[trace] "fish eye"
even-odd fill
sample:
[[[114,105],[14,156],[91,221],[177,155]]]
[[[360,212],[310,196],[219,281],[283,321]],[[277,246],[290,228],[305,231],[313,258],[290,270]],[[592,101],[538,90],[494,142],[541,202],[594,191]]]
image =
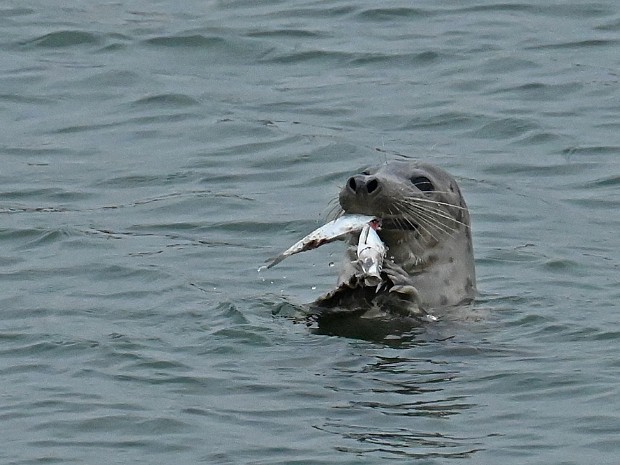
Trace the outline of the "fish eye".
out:
[[[429,192],[434,190],[434,187],[432,183],[427,177],[421,176],[416,176],[411,178],[411,182],[421,191],[425,192]]]

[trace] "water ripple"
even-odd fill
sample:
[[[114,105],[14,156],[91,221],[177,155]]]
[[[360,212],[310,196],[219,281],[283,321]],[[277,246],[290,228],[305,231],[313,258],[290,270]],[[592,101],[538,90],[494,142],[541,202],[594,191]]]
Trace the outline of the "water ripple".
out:
[[[207,48],[220,46],[226,44],[226,40],[224,38],[216,36],[207,36],[200,34],[192,34],[188,35],[162,36],[148,39],[144,41],[147,45],[166,47],[178,47],[182,48],[191,47],[207,47]]]
[[[62,30],[49,33],[24,43],[23,45],[29,48],[34,48],[38,47],[45,48],[61,48],[86,45],[100,45],[104,40],[96,34],[84,31],[76,30]]]
[[[36,0],[0,7],[0,117],[3,130],[0,205],[0,307],[2,311],[0,343],[2,463],[204,463],[335,464],[411,462],[430,463],[610,463],[617,455],[619,402],[616,311],[620,287],[618,167],[619,141],[617,49],[620,11],[617,2],[511,2],[380,4],[369,1],[196,1],[74,2],[59,8]],[[334,287],[344,246],[337,243],[296,258],[269,273],[257,272],[264,260],[322,223],[346,179],[358,170],[407,156],[440,165],[456,175],[472,213],[479,297],[470,308],[446,310],[439,322],[404,331],[396,325],[367,324],[365,338],[345,324],[351,339],[318,333],[302,318],[310,301]]]

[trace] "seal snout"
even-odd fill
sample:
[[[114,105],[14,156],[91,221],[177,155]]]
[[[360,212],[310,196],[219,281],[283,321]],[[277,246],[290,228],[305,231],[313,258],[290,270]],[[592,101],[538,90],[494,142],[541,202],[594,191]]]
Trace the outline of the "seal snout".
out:
[[[347,187],[350,192],[357,195],[368,195],[372,194],[378,190],[380,186],[379,182],[376,177],[372,176],[362,175],[357,175],[350,178],[347,182]]]

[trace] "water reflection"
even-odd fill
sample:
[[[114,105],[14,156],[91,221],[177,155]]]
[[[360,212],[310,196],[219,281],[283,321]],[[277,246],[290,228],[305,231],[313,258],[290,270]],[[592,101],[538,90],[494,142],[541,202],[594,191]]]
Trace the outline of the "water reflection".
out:
[[[308,325],[314,333],[318,334],[343,337],[381,343],[393,347],[403,347],[413,344],[416,336],[421,330],[422,322],[416,318],[404,317],[364,318],[355,312],[319,313],[313,312],[307,317]]]
[[[344,370],[347,378],[355,377],[364,388],[347,391],[348,401],[335,407],[336,414],[316,429],[341,436],[345,441],[338,447],[340,451],[375,457],[397,456],[415,458],[459,458],[468,457],[484,448],[484,438],[463,434],[458,422],[452,425],[449,419],[478,406],[463,394],[455,394],[449,387],[458,374],[449,362],[402,356],[391,356],[377,355],[370,362],[356,370]]]
[[[340,431],[344,438],[357,440],[361,445],[337,448],[338,450],[359,455],[400,456],[420,459],[425,458],[464,458],[472,456],[476,452],[482,450],[481,442],[473,438],[461,436],[450,436],[439,433],[428,433],[419,431],[396,430],[387,432],[381,431],[370,431],[365,428],[357,426],[352,426],[346,431]],[[342,425],[329,425],[323,431],[336,432],[343,429]]]

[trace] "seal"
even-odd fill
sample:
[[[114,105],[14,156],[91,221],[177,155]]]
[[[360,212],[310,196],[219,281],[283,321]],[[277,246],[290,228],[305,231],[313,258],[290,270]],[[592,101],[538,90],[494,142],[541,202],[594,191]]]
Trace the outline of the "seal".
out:
[[[338,309],[352,315],[371,317],[391,315],[419,319],[436,309],[464,304],[472,301],[476,293],[474,261],[469,211],[463,196],[455,179],[447,172],[433,165],[409,160],[398,160],[367,169],[349,178],[340,193],[336,215],[349,214],[361,214],[382,218],[382,226],[379,235],[387,250],[381,273],[382,284],[377,287],[365,285],[356,255],[359,234],[350,237],[336,289],[319,298],[311,306],[322,316],[335,315],[320,309]]]

